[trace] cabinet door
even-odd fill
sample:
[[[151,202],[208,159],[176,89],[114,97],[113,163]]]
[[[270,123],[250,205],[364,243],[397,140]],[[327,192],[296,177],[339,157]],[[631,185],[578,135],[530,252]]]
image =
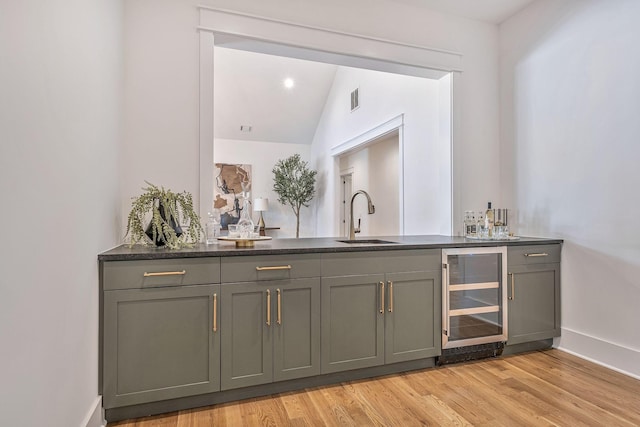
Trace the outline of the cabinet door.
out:
[[[436,356],[440,354],[441,348],[440,322],[441,312],[441,296],[440,271],[424,272],[391,273],[386,275],[387,281],[387,293],[385,315],[385,363],[392,363]]]
[[[545,339],[560,336],[560,264],[548,264],[518,265],[510,267],[508,281],[508,344],[515,344]]]
[[[224,390],[273,382],[272,360],[272,340],[271,325],[275,320],[274,313],[269,305],[275,295],[268,282],[227,283],[221,286],[222,295],[220,308],[221,312],[220,332],[221,336],[221,389]]]
[[[322,373],[327,373],[380,365],[384,364],[384,336],[383,332],[384,326],[384,291],[383,287],[385,278],[382,274],[322,278],[321,305],[321,322],[322,328],[321,351]]]
[[[272,326],[274,334],[273,338],[274,352],[274,380],[279,381],[316,375],[320,374],[320,278],[271,282],[270,287],[275,294],[273,305],[275,316]]]
[[[103,396],[105,408],[110,408],[218,391],[220,387],[219,366],[220,347],[219,334],[214,331],[214,312],[218,313],[218,307],[213,308],[220,295],[220,285],[201,285],[180,287],[106,291],[104,295],[104,335]]]

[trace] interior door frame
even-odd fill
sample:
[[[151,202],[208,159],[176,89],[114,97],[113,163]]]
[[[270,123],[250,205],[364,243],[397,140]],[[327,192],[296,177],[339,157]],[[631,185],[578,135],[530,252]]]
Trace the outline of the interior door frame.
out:
[[[462,113],[461,106],[461,85],[463,57],[462,53],[445,49],[424,46],[280,20],[241,12],[201,5],[197,7],[199,14],[199,88],[199,209],[201,217],[205,217],[213,201],[213,176],[214,105],[214,48],[216,41],[228,43],[236,48],[337,64],[429,78],[437,78],[451,74],[451,111],[449,147],[451,163],[450,167],[451,201],[449,222],[452,235],[462,230],[455,218],[461,217],[461,171],[456,166],[456,159],[461,158],[459,143]]]

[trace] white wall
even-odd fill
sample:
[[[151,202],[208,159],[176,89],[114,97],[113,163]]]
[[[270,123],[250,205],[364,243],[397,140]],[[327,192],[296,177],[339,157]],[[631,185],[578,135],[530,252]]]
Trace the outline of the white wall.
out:
[[[636,218],[640,208],[640,170],[637,163],[640,158],[640,122],[637,117],[640,110],[640,51],[637,44],[640,39],[640,2],[633,0],[596,1],[592,0],[558,1],[546,0],[537,2],[500,26],[501,53],[502,135],[504,201],[518,210],[518,233],[565,238],[562,263],[562,329],[561,347],[640,377],[640,244],[640,233]]]
[[[214,163],[250,164],[252,168],[252,187],[251,198],[263,197],[269,199],[269,211],[262,213],[267,227],[280,227],[280,230],[270,230],[266,233],[271,237],[284,238],[295,238],[296,230],[296,218],[290,206],[281,204],[277,201],[278,196],[273,190],[273,168],[278,160],[284,159],[295,154],[300,154],[302,160],[309,162],[311,145],[220,139],[214,139]],[[302,207],[300,215],[300,237],[314,237],[315,210],[311,207]],[[253,213],[253,220],[257,223],[260,215]]]
[[[195,28],[197,24],[196,2],[180,0],[125,0],[124,5],[124,108],[123,147],[120,169],[122,185],[121,214],[123,231],[131,205],[131,198],[139,195],[146,181],[177,191],[188,191],[192,193],[196,210],[199,205],[198,87],[199,76],[199,39]]]
[[[399,176],[402,172],[399,168],[398,136],[394,136],[375,144],[368,148],[369,154],[369,182],[370,194],[376,208],[374,215],[367,215],[369,218],[370,230],[367,235],[363,231],[363,235],[391,236],[401,234],[399,228],[399,203],[400,199],[399,188]],[[365,203],[363,214],[365,216],[367,207]]]
[[[2,199],[3,242],[0,255],[0,426],[46,426],[59,427],[100,425],[101,409],[98,393],[98,273],[97,254],[116,245],[119,239],[118,155],[120,120],[122,49],[122,2],[111,0],[24,1],[15,0],[0,2],[0,192]]]
[[[130,198],[138,194],[144,179],[180,190],[191,191],[197,199],[199,186],[198,166],[198,35],[195,29],[198,24],[197,5],[201,3],[193,0],[127,0],[125,4],[126,67],[125,72],[125,152],[122,173],[124,183],[122,205],[123,216],[129,209]],[[278,0],[259,2],[252,0],[208,0],[204,4],[256,14],[296,23],[311,25],[353,33],[462,52],[464,69],[461,78],[461,108],[463,115],[459,134],[461,143],[460,158],[454,159],[454,165],[460,172],[462,192],[459,196],[462,206],[484,206],[487,200],[495,200],[499,181],[498,156],[498,106],[497,65],[498,32],[496,26],[442,14],[403,3],[383,0],[328,0],[318,3]],[[389,25],[389,21],[402,25]]]
[[[339,163],[330,154],[331,148],[350,140],[400,115],[404,115],[403,137],[404,143],[404,184],[405,234],[438,234],[441,228],[440,219],[440,210],[449,210],[451,194],[445,194],[444,199],[439,199],[440,169],[450,170],[450,162],[441,162],[438,133],[439,129],[439,114],[438,81],[352,68],[340,67],[337,72],[314,138],[312,151],[319,174],[318,220],[317,233],[321,236],[335,236],[339,234]],[[360,107],[350,112],[349,93],[359,87]],[[354,181],[353,191],[359,190],[358,183]]]

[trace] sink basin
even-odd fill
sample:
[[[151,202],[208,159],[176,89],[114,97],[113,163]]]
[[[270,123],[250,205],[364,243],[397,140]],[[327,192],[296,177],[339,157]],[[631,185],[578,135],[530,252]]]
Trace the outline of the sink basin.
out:
[[[377,239],[355,239],[353,240],[337,240],[337,242],[345,243],[350,244],[397,244],[397,242],[390,241]]]

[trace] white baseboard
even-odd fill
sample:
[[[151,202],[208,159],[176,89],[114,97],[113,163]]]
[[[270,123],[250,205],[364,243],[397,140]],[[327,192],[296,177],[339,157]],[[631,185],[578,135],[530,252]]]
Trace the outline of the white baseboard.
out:
[[[81,427],[106,427],[106,421],[104,418],[104,412],[102,406],[102,396],[97,396],[95,400],[89,409],[84,421],[81,425]]]
[[[566,328],[562,328],[562,333],[557,348],[563,351],[637,379],[640,379],[640,351],[613,343]]]

